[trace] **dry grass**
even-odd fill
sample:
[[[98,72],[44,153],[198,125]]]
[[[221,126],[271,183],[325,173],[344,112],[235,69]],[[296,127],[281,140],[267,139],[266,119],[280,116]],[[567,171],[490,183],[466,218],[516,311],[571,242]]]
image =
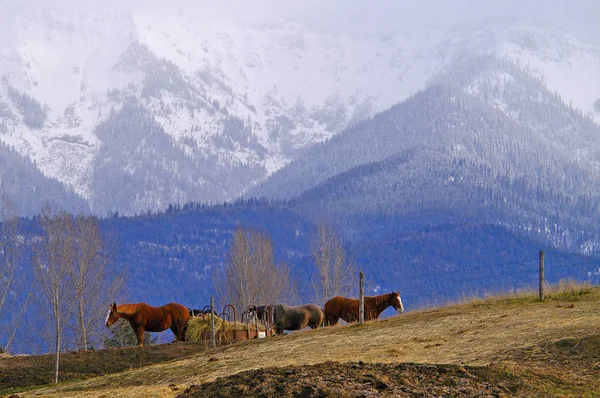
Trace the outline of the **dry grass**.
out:
[[[187,386],[213,380],[218,377],[256,368],[291,365],[314,364],[326,361],[355,361],[388,363],[399,362],[482,365],[501,362],[513,367],[515,350],[524,350],[545,342],[551,342],[566,338],[578,338],[600,334],[600,288],[565,284],[550,291],[544,302],[538,302],[536,293],[521,293],[487,298],[435,309],[416,311],[379,321],[369,322],[364,325],[346,325],[245,342],[212,350],[190,358],[62,386],[38,390],[39,394],[52,397],[148,396],[171,397]],[[37,392],[29,392],[26,396],[35,396]]]
[[[207,342],[212,340],[211,325],[210,317],[194,317],[189,320],[186,335],[186,341],[199,342]],[[242,331],[255,328],[256,324],[247,325],[246,323],[238,322],[231,322],[215,316],[214,323],[216,340],[220,342],[226,340],[225,335],[227,331],[239,330]],[[265,327],[259,323],[258,326],[259,330],[265,331]]]

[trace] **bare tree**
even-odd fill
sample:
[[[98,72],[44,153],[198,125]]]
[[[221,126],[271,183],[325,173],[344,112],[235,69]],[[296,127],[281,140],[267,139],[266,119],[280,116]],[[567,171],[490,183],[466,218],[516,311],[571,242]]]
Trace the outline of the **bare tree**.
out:
[[[123,273],[108,275],[108,266],[114,257],[116,246],[112,238],[108,239],[102,232],[97,218],[90,216],[79,216],[74,219],[73,231],[75,235],[72,244],[73,260],[66,263],[70,265],[67,273],[75,307],[73,314],[74,327],[77,338],[77,348],[87,350],[93,341],[101,342],[102,321],[106,313],[106,305],[115,295],[122,285],[123,281]]]
[[[315,260],[316,272],[311,282],[316,302],[320,302],[324,303],[331,298],[337,295],[348,295],[353,289],[353,282],[357,275],[356,268],[352,260],[348,259],[345,251],[337,235],[328,224],[323,221],[318,225],[316,232],[311,237],[312,250]]]
[[[74,229],[73,216],[63,212],[56,214],[47,206],[42,211],[40,216],[41,236],[35,248],[34,259],[34,269],[36,277],[39,283],[41,292],[46,299],[50,309],[56,358],[55,365],[55,382],[58,383],[58,376],[60,355],[63,332],[73,306],[72,291],[68,285],[68,271],[73,267],[72,263],[74,256],[73,251]]]
[[[239,225],[235,230],[229,254],[228,263],[224,273],[222,283],[215,283],[220,295],[228,302],[234,304],[239,313],[247,309],[249,305],[273,304],[281,302],[294,303],[297,290],[297,284],[291,279],[289,266],[282,264],[275,264],[273,249],[270,237],[255,230],[247,230]]]
[[[2,193],[0,199],[0,319],[4,320],[4,334],[2,332],[3,350],[8,351],[16,334],[25,310],[29,304],[33,291],[33,284],[27,283],[23,269],[24,240],[20,234],[21,230],[21,222],[11,201]],[[8,310],[12,311],[9,316]]]

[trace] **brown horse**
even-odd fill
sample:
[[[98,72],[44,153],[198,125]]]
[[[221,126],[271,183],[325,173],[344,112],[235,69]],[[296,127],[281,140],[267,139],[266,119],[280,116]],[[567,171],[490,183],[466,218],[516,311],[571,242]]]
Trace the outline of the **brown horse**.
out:
[[[139,348],[143,346],[145,331],[152,332],[161,332],[170,328],[178,340],[185,341],[185,332],[189,315],[187,308],[177,303],[170,303],[156,308],[145,303],[129,304],[120,304],[112,303],[110,307],[106,320],[106,326],[109,327],[122,317],[129,322],[136,335]]]
[[[359,299],[355,299],[338,296],[336,296],[326,302],[324,306],[324,312],[326,325],[336,325],[340,318],[349,323],[359,321]],[[391,306],[400,313],[404,311],[399,291],[377,296],[364,296],[364,321],[377,319],[384,310]]]

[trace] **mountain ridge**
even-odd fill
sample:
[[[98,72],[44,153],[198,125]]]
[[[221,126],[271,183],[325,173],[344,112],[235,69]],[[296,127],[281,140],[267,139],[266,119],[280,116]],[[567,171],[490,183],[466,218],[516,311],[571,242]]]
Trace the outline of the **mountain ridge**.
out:
[[[589,88],[581,96],[557,80],[557,67],[572,81],[600,81],[600,74],[586,66],[600,63],[600,44],[586,43],[552,28],[495,23],[472,23],[462,26],[383,32],[352,36],[331,31],[322,32],[285,19],[220,18],[199,24],[197,15],[118,12],[98,14],[54,11],[23,12],[19,10],[0,16],[7,32],[0,51],[2,83],[0,87],[0,139],[34,161],[43,172],[89,200],[95,213],[108,214],[115,209],[131,214],[161,208],[173,198],[153,188],[140,188],[127,193],[129,200],[139,196],[153,198],[133,207],[119,198],[110,203],[93,197],[103,193],[95,190],[90,172],[105,143],[98,138],[97,128],[134,97],[200,170],[200,180],[228,175],[209,192],[190,187],[181,192],[181,201],[219,201],[233,199],[260,182],[310,148],[428,86],[429,82],[467,54],[500,53],[527,62],[555,89],[584,112],[595,111]],[[10,91],[29,96],[36,103],[18,108]],[[23,113],[46,116],[33,118],[30,128]],[[184,185],[185,176],[170,174]],[[179,161],[175,150],[169,163]],[[241,174],[250,169],[250,178]]]
[[[516,230],[535,231],[548,243],[573,249],[581,247],[591,248],[597,245],[599,194],[595,189],[600,178],[595,155],[600,146],[600,128],[588,117],[570,108],[538,82],[514,69],[512,86],[521,90],[506,89],[511,93],[520,92],[507,104],[497,103],[497,86],[481,86],[480,96],[473,96],[469,87],[443,81],[357,126],[347,130],[325,143],[314,146],[304,155],[277,172],[249,194],[290,200],[317,219],[326,215],[336,218],[376,215],[382,212],[389,214],[426,213],[430,209],[454,213],[455,223],[465,218],[470,211],[479,220],[506,225]],[[532,95],[540,99],[540,107],[518,108]],[[493,66],[515,66],[498,59]],[[510,108],[521,110],[517,117],[511,114]]]

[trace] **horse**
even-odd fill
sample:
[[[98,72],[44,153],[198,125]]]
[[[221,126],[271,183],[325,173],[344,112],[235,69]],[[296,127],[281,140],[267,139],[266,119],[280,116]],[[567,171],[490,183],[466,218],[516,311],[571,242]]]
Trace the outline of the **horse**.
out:
[[[297,306],[290,306],[283,304],[274,305],[273,320],[277,334],[282,334],[286,330],[299,330],[309,326],[313,329],[321,326],[323,322],[324,316],[323,312],[319,306],[313,304],[309,304]]]
[[[267,307],[267,305],[260,306],[258,307],[254,305],[250,305],[248,308],[248,316],[253,319],[255,318],[261,321],[265,321],[265,315],[266,317],[265,311]]]
[[[110,307],[105,323],[108,328],[122,317],[129,322],[136,336],[139,348],[143,346],[145,331],[152,332],[160,332],[165,331],[168,327],[173,332],[178,341],[185,341],[185,333],[189,316],[188,309],[184,306],[177,303],[171,303],[158,307],[151,306],[146,303],[128,304],[120,304],[112,303]]]
[[[336,296],[326,302],[324,308],[325,322],[329,325],[336,325],[340,318],[349,323],[359,321],[359,307],[360,303],[359,299],[348,298],[340,296]],[[381,313],[390,306],[397,310],[401,314],[404,310],[399,291],[377,296],[364,296],[364,321],[378,319]]]

